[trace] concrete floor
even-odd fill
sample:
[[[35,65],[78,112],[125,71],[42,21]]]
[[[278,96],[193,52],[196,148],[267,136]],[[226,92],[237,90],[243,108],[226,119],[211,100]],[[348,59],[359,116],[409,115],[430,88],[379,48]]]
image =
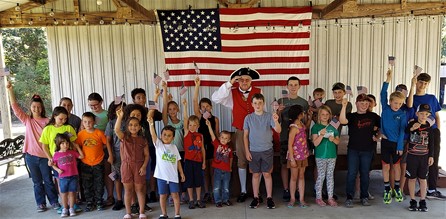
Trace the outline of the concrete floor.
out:
[[[411,212],[407,210],[409,200],[399,203],[393,202],[389,205],[383,205],[381,196],[383,183],[380,171],[372,171],[370,192],[375,195],[376,199],[371,201],[372,206],[368,207],[360,206],[357,201],[355,207],[350,209],[343,207],[345,184],[345,171],[341,171],[336,174],[336,183],[335,192],[341,196],[339,201],[340,207],[335,208],[329,207],[320,207],[316,205],[312,196],[311,188],[312,184],[311,179],[307,180],[306,200],[310,207],[303,209],[296,207],[290,209],[286,207],[286,203],[282,202],[280,198],[282,194],[279,183],[275,183],[274,196],[276,203],[276,209],[266,209],[265,204],[261,205],[258,209],[250,209],[248,206],[252,199],[248,199],[245,203],[236,203],[233,198],[234,206],[228,207],[224,207],[219,209],[210,204],[204,209],[199,209],[189,210],[186,205],[182,205],[181,212],[183,218],[191,218],[195,219],[208,218],[294,218],[372,218],[376,217],[383,218],[415,218],[419,217],[428,218],[446,218],[446,201],[428,201],[429,212],[424,213],[420,212]],[[25,175],[16,177],[11,176],[0,185],[0,219],[19,218],[40,218],[50,219],[59,217],[55,210],[50,210],[37,214],[32,187],[32,181]],[[74,218],[96,219],[98,218],[111,219],[119,219],[123,217],[125,211],[112,211],[110,208],[100,212],[96,211],[92,212],[82,212]],[[158,203],[151,203],[154,211],[147,214],[149,218],[159,218],[160,210]],[[173,215],[173,208],[168,209],[171,218]],[[16,174],[23,174],[24,170],[17,170]],[[446,194],[445,188],[439,190],[444,194]]]

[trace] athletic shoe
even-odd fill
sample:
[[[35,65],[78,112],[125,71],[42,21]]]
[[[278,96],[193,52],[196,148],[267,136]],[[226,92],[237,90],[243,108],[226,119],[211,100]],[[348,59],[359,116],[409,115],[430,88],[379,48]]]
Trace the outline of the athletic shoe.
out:
[[[159,219],[168,219],[168,216],[166,215],[161,215],[160,214]]]
[[[195,209],[195,205],[194,201],[189,201],[189,209]]]
[[[74,208],[70,208],[69,211],[69,216],[71,217],[76,216],[76,212]]]
[[[148,204],[148,203],[144,205],[144,207],[145,211],[152,212],[153,210]],[[139,210],[139,207],[138,208]]]
[[[345,207],[350,208],[354,207],[353,206],[353,200],[351,199],[347,199],[345,202]]]
[[[47,210],[47,208],[45,204],[39,204],[37,207],[37,212],[43,212]]]
[[[290,194],[289,190],[287,189],[286,188],[283,192],[283,201],[285,202],[289,202],[291,197]]]
[[[426,203],[426,201],[424,200],[420,200],[419,204],[418,211],[425,212],[429,211],[428,210]]]
[[[383,200],[384,204],[390,204],[392,201],[392,194],[391,196],[392,190],[386,191],[388,190],[384,190],[384,195]]]
[[[61,216],[59,217],[64,218],[69,216],[69,214],[68,209],[64,208],[61,213]]]
[[[398,202],[402,202],[404,198],[403,199],[403,195],[401,189],[394,189],[393,192],[395,196],[395,200]]]
[[[242,203],[240,202],[245,202],[247,198],[247,194],[242,192],[242,194],[241,192],[238,198],[237,197],[237,202]]]
[[[98,201],[96,205],[98,211],[100,211],[104,210],[104,206],[105,207],[102,201]]]
[[[361,200],[361,204],[364,206],[370,206],[370,204],[368,198],[364,198],[362,199]]]
[[[175,215],[174,219],[181,219],[181,216],[179,215]]]
[[[232,204],[232,202],[228,200],[225,202],[222,203],[227,206],[231,206]]]
[[[131,207],[131,214],[139,214],[139,205],[137,204],[132,204]]]
[[[272,198],[270,197],[268,198],[267,199],[267,208],[270,209],[275,209],[275,204]]]
[[[54,210],[59,210],[57,209],[61,208],[61,205],[58,203],[54,203],[53,202],[52,207]]]
[[[74,204],[73,209],[74,207],[75,212],[81,212],[84,210],[80,207],[78,206],[80,205]]]
[[[374,200],[375,198],[369,191],[368,193],[368,199],[370,200]]]
[[[211,197],[209,193],[205,193],[203,198],[203,202],[207,203],[205,202],[211,202]]]
[[[88,201],[85,209],[85,212],[89,212],[93,210],[94,208],[93,203],[89,202]]]
[[[419,210],[417,208],[417,201],[413,199],[410,200],[410,205],[408,209],[410,211],[415,211]]]
[[[122,200],[117,200],[115,203],[115,204],[112,209],[112,210],[117,211],[122,210],[120,209],[124,208],[124,205]]]
[[[429,192],[426,193],[426,197],[429,199],[444,200],[446,200],[446,196],[442,195],[440,191],[435,191],[431,193]]]
[[[196,204],[197,207],[200,208],[206,208],[206,206],[204,202],[199,200],[198,200]]]
[[[258,197],[254,197],[254,198],[250,205],[248,206],[251,208],[252,208],[256,209],[259,205],[260,203],[259,202],[259,198]]]
[[[222,207],[222,203],[221,202],[217,202],[216,205],[217,208],[221,208]]]

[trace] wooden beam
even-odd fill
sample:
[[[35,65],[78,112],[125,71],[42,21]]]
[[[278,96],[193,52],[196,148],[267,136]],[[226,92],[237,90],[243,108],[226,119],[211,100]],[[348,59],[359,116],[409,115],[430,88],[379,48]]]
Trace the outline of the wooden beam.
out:
[[[335,11],[340,8],[346,3],[353,0],[336,0],[332,2],[325,7],[324,8],[321,12],[321,16],[324,17],[328,15],[334,11]],[[356,1],[355,2],[356,4]]]
[[[249,0],[249,1],[245,3],[241,3],[241,1],[237,0],[236,3],[232,3],[228,0],[218,0],[218,2],[228,8],[250,8],[256,5],[261,0]]]
[[[43,0],[45,1],[39,0],[32,0],[32,1],[22,4],[20,4],[21,11],[27,11],[43,5],[48,3],[58,1],[56,0]],[[2,11],[5,12],[7,11],[12,12],[16,12],[17,14],[17,11],[15,11],[15,7]],[[43,4],[41,3],[44,2]],[[19,11],[18,13],[20,13]]]
[[[123,7],[120,2],[119,0],[112,0],[114,5],[115,5],[116,8],[120,8]]]
[[[80,17],[80,7],[79,0],[73,0],[74,12],[74,14],[78,17]]]
[[[134,0],[119,0],[125,3],[130,8],[134,11],[138,13],[144,17],[145,17],[148,19],[155,21],[156,19],[155,14],[153,10],[150,11],[145,8],[137,2]]]

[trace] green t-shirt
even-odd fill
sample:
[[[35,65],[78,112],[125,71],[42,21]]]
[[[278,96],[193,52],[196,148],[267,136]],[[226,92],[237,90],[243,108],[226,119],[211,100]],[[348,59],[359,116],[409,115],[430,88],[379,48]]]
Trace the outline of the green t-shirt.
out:
[[[97,114],[93,112],[96,117],[95,122],[94,128],[96,128],[104,132],[105,132],[106,127],[109,119],[108,118],[108,112],[107,110],[103,110],[102,112]]]
[[[280,122],[282,129],[281,133],[280,134],[280,141],[285,143],[288,144],[288,139],[289,121],[288,112],[291,106],[296,105],[301,105],[306,112],[309,108],[308,101],[300,97],[298,97],[294,99],[288,98],[280,98],[278,101],[279,104],[283,104],[285,107],[280,116]]]
[[[332,126],[330,124],[326,129],[327,129],[327,131],[324,137],[318,146],[315,147],[315,157],[318,158],[336,158],[337,156],[336,149],[336,145],[332,142],[328,140],[329,136],[333,136],[335,137],[339,136],[339,131]],[[311,131],[311,135],[315,134],[319,134],[319,131],[325,128],[327,126],[320,124],[316,124],[312,127]]]
[[[78,138],[74,129],[71,125],[63,125],[59,127],[55,127],[54,125],[48,125],[43,129],[42,134],[39,140],[42,144],[49,145],[49,151],[52,156],[54,155],[56,149],[55,138],[57,134],[62,133],[62,134],[67,132],[71,135],[69,139],[73,142]]]

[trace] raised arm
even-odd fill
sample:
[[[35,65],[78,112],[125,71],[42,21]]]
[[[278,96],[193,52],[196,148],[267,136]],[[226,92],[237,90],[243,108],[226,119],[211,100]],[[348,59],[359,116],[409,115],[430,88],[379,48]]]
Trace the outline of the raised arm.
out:
[[[157,86],[155,90],[154,97],[154,98],[155,103],[158,103],[159,97],[161,95],[161,91],[158,86]],[[164,89],[163,90],[164,92]]]
[[[231,88],[234,83],[241,77],[239,76],[235,76],[234,78],[220,86],[220,88],[213,93],[211,100],[215,102],[224,105],[224,106],[232,109],[233,107],[233,101],[231,93]]]
[[[412,108],[413,106],[413,97],[416,90],[417,77],[418,75],[416,74],[412,77],[410,90],[409,93],[409,97],[408,95],[406,104],[408,108]]]
[[[162,83],[163,91],[163,101],[162,118],[164,126],[166,126],[168,123],[168,95],[167,84],[164,80]]]
[[[210,121],[206,119],[206,124],[209,130],[210,135],[213,142],[216,138],[216,137],[213,131],[212,126]]]
[[[124,113],[121,107],[120,109],[116,111],[117,117],[117,119],[115,125],[114,130],[118,138],[121,140],[124,138],[124,133],[121,129],[122,120],[123,120]]]
[[[202,115],[200,111],[199,100],[197,99],[199,99],[198,95],[199,97],[200,80],[201,79],[197,76],[194,81],[195,81],[195,86],[193,100],[193,107],[194,113],[197,117],[201,118]]]
[[[7,83],[6,87],[8,91],[9,97],[9,99],[11,103],[11,105],[16,104],[17,102],[13,89],[13,87],[10,81],[7,81]]]
[[[344,124],[348,124],[348,121],[346,117],[346,110],[348,103],[349,103],[347,99],[344,98],[342,101],[342,106],[339,119],[340,123],[346,125]]]
[[[188,122],[189,124],[188,118],[187,101],[188,100],[184,99],[182,100],[183,108],[183,122],[184,132],[184,136],[187,135],[188,131],[189,131],[188,128]]]
[[[281,132],[281,126],[279,122],[278,121],[279,117],[277,113],[274,113],[272,116],[272,118],[274,122],[274,127],[273,127],[276,132],[279,133]]]
[[[147,115],[147,120],[149,124],[149,127],[152,140],[154,145],[156,145],[156,143],[157,137],[154,125],[153,115],[155,110],[149,110],[148,114]]]

